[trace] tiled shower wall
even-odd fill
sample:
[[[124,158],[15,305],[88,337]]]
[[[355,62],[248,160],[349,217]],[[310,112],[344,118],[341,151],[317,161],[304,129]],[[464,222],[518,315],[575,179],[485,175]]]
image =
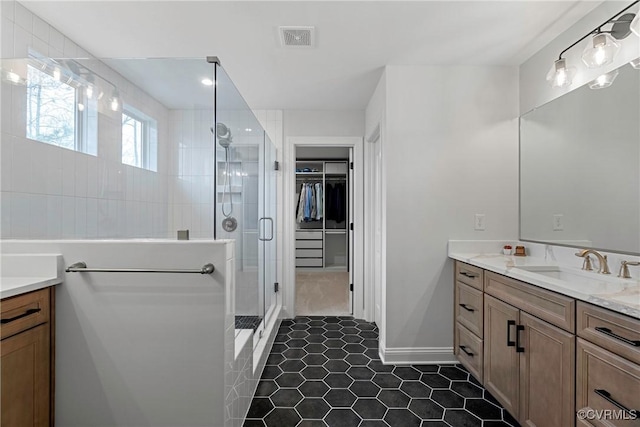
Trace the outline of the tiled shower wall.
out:
[[[99,108],[98,155],[94,156],[27,139],[26,134],[25,114],[23,106],[25,87],[2,83],[1,136],[1,238],[53,239],[64,238],[164,237],[169,234],[168,173],[168,110],[104,64],[99,64],[95,72],[116,85],[125,102],[158,120],[158,173],[122,164],[120,143],[121,127],[121,112],[114,112],[103,106]],[[30,48],[49,57],[87,58],[91,55],[16,1],[2,1],[1,37],[3,58],[27,58]]]
[[[120,114],[103,108],[100,112],[98,155],[94,156],[27,139],[23,114],[18,104],[20,87],[2,84],[1,126],[0,233],[1,238],[66,239],[133,237],[174,237],[177,229],[189,229],[192,237],[213,238],[214,166],[213,159],[212,112],[208,110],[169,110],[102,63],[96,72],[117,85],[124,99],[158,121],[158,173],[124,165],[120,162]],[[49,57],[88,58],[91,54],[17,2],[2,0],[0,11],[1,58],[27,58],[30,48]],[[282,111],[263,110],[254,112],[279,150],[282,146]]]

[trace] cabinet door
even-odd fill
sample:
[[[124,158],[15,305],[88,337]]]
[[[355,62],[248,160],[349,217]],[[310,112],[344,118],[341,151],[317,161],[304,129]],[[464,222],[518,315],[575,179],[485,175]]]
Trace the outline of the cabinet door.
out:
[[[1,417],[3,426],[42,427],[49,425],[50,368],[49,357],[49,324],[47,323],[5,339],[1,343]]]
[[[515,342],[516,326],[519,320],[519,310],[486,294],[484,304],[484,329],[484,386],[514,417],[518,417],[519,367],[519,355],[515,350]]]
[[[551,427],[566,427],[573,426],[575,421],[574,399],[575,345],[575,336],[524,312],[520,312],[520,323],[524,328],[517,340],[522,352],[520,352],[520,423],[524,426]]]

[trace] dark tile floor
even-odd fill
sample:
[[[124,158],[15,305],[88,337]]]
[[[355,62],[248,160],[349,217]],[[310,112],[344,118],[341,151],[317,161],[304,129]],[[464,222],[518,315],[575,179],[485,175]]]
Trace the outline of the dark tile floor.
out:
[[[429,365],[403,366],[383,365],[378,356],[378,332],[375,324],[347,317],[297,317],[295,320],[283,320],[244,424],[245,427],[383,427],[434,427],[438,426],[475,427],[519,426],[487,391],[459,365]]]
[[[251,329],[254,331],[256,330],[262,320],[262,317],[256,316],[247,316],[235,315],[235,329]]]

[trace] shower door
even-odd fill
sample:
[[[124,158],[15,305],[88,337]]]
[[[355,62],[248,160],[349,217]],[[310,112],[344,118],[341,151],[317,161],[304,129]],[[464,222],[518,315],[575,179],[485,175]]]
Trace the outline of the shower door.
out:
[[[276,237],[277,229],[277,183],[276,160],[276,148],[268,136],[265,131],[263,156],[264,162],[264,172],[263,191],[264,197],[263,210],[263,234],[264,284],[264,317],[265,325],[269,322],[276,306],[277,291],[276,286],[277,280],[277,241]]]

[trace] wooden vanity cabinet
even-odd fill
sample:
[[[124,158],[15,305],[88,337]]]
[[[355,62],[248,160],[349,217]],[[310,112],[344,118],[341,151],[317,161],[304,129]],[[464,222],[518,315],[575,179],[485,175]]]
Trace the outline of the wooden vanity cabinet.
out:
[[[577,312],[578,341],[577,346],[576,405],[576,410],[610,415],[597,418],[576,421],[582,426],[614,426],[619,427],[640,426],[640,320],[636,319],[579,301]]]
[[[51,315],[53,308],[53,288],[48,288],[1,300],[1,310],[2,323],[0,327],[1,343],[1,374],[1,408],[0,419],[2,427],[44,427],[53,425],[53,353],[52,348],[54,340],[53,333],[54,327]]]
[[[522,425],[544,427],[565,427],[574,425],[574,415],[575,336],[571,330],[564,330],[556,325],[562,325],[567,329],[574,326],[573,320],[575,313],[573,300],[491,272],[485,272],[485,329],[484,386]],[[539,318],[545,317],[553,321],[555,325]]]
[[[457,261],[455,265],[454,310],[454,353],[460,362],[478,381],[482,381],[484,364],[483,359],[484,355],[483,342],[484,329],[483,324],[484,318],[483,287],[484,271],[474,266]]]

